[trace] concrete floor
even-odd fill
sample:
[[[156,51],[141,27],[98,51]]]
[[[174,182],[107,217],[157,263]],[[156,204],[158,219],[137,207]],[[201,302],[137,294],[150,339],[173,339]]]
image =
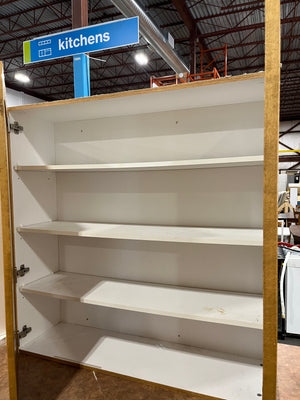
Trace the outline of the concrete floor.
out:
[[[19,358],[19,376],[20,400],[199,400],[199,396],[190,395],[186,393],[160,387],[155,385],[134,381],[128,378],[118,377],[86,369],[82,369],[44,360],[40,358],[22,354]],[[7,385],[6,348],[4,342],[0,347],[0,400],[9,400]]]
[[[7,369],[7,360],[6,351],[5,340],[0,341],[0,399],[7,400],[9,400],[8,382]]]
[[[111,376],[106,374],[89,370],[72,367],[26,355],[21,355],[19,361],[20,400],[136,400],[199,400],[199,396],[195,396],[180,392],[170,390],[146,383],[140,383],[127,378]],[[278,344],[278,381],[277,400],[300,400],[300,347],[286,344]],[[0,342],[0,400],[9,400],[5,342]]]
[[[278,358],[277,381],[277,400],[300,400],[300,348],[298,344],[297,346],[293,345],[280,343],[278,345]]]

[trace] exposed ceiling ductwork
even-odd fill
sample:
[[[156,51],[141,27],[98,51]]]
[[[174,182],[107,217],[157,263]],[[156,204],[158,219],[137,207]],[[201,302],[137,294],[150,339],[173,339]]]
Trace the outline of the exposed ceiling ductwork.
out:
[[[157,52],[172,69],[177,73],[189,72],[189,70],[185,64],[181,60],[175,52],[171,47],[166,41],[164,37],[158,28],[154,24],[137,3],[133,0],[110,0],[122,13],[126,18],[137,16],[139,17],[139,22],[140,32],[149,43],[153,49]]]

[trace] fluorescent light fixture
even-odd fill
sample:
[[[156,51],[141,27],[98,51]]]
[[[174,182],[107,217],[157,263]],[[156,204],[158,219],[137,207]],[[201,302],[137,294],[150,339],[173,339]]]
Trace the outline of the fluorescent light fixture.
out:
[[[18,72],[16,74],[15,72],[14,78],[19,81],[25,83],[26,83],[30,82],[30,78],[26,75],[22,73]]]
[[[146,54],[142,52],[140,52],[135,54],[135,58],[136,62],[140,65],[146,65],[148,62],[148,58]]]

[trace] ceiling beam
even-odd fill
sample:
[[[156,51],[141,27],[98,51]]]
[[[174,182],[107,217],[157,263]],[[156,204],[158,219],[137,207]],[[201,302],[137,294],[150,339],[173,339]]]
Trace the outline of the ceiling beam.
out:
[[[296,155],[280,155],[279,158],[279,162],[295,162],[300,161],[300,155],[294,154]]]
[[[230,44],[229,42],[228,45],[228,49],[236,48],[241,47],[249,46],[253,45],[262,44],[264,45],[265,41],[264,40],[261,40],[257,41],[245,42]],[[281,41],[286,40],[295,40],[300,38],[300,35],[298,34],[295,35],[289,35],[283,36],[281,37]],[[181,43],[184,44],[184,42],[188,42],[189,40],[188,36],[183,38],[177,39],[176,38],[175,42],[181,44]]]
[[[13,3],[18,1],[20,0],[3,0],[1,1],[0,2],[0,7],[5,5]]]
[[[201,32],[200,32],[196,22],[193,17],[189,9],[186,5],[184,1],[180,0],[172,0],[172,2],[174,6],[179,14],[185,25],[188,29],[190,33],[190,40],[193,41],[197,39],[197,43],[200,48],[202,47],[204,50],[208,50],[208,48],[206,44],[204,39],[201,38]],[[213,62],[213,59],[210,53],[204,53],[207,61],[209,63]]]
[[[228,64],[233,63],[239,61],[247,60],[249,59],[263,57],[266,55],[263,53],[260,54],[255,54],[251,55],[243,56],[236,58],[231,58]],[[291,49],[281,50],[281,54],[291,53],[295,53],[295,54],[300,52],[300,48],[295,48],[297,49]],[[283,65],[285,62],[283,59],[282,61]],[[294,60],[289,60],[292,61]]]
[[[226,29],[216,31],[207,33],[205,34],[201,34],[199,38],[204,39],[216,36],[225,36],[225,35],[243,31],[259,29],[264,29],[264,22],[261,23],[251,24],[241,26],[237,26]],[[296,22],[300,22],[300,16],[295,16],[297,17],[293,17],[285,18],[281,20],[281,24],[286,24]],[[176,43],[186,42],[190,41],[188,37],[184,37],[186,38],[181,38],[176,40]],[[290,37],[289,36],[285,36],[281,39],[289,39]],[[295,38],[299,37],[299,35],[295,35],[291,38]]]
[[[264,1],[259,1],[261,2],[256,2],[254,6],[252,7],[248,6],[246,7],[242,7],[246,5],[245,3],[241,4],[238,5],[238,9],[231,9],[231,7],[225,8],[227,7],[222,7],[221,10],[231,10],[229,11],[221,12],[213,14],[207,15],[198,18],[194,18],[195,22],[199,22],[209,20],[211,20],[215,18],[220,18],[225,17],[229,15],[238,14],[245,12],[251,12],[256,11],[262,9],[264,9]],[[182,21],[176,21],[178,22],[174,22],[163,25],[161,25],[161,28],[167,28],[173,26],[177,26],[185,23]],[[295,0],[282,0],[280,4],[284,4],[295,3]]]
[[[250,1],[240,4],[241,3],[235,4],[233,4],[226,6],[221,7],[221,10],[227,10],[235,8],[239,8],[242,6],[250,6],[254,5],[255,6],[261,4],[263,4],[264,6],[265,1],[263,0],[252,0],[254,1]],[[295,0],[281,0],[281,4],[295,3]]]
[[[227,68],[231,71],[228,72],[243,71],[248,71],[253,70],[260,71],[264,70],[264,64],[261,64],[257,65],[251,65],[240,67],[231,68],[229,67]],[[296,59],[294,60],[290,60],[284,61],[282,62],[283,66],[283,68],[287,65],[296,64],[296,65],[300,65],[300,59]],[[291,70],[286,70],[286,71],[283,69],[281,71],[281,75],[288,73],[296,73],[300,71],[300,70],[299,66],[298,68]]]
[[[88,25],[88,0],[72,0],[72,29],[80,28]]]
[[[265,25],[264,21],[263,23],[249,24],[241,26],[234,26],[230,28],[207,33],[205,34],[201,34],[200,37],[202,39],[208,38],[216,36],[225,36],[225,35],[243,31],[258,29],[264,29]],[[300,16],[297,16],[293,17],[285,18],[281,20],[281,24],[286,24],[296,22],[300,22]]]

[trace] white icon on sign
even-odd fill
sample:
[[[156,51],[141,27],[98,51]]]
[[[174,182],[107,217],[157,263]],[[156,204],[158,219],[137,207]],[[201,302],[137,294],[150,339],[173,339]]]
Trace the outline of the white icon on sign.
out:
[[[39,56],[40,58],[44,57],[49,56],[52,54],[52,49],[50,48],[46,49],[39,50]]]
[[[39,41],[38,44],[38,46],[41,46],[51,44],[51,39],[49,39],[47,40]]]

